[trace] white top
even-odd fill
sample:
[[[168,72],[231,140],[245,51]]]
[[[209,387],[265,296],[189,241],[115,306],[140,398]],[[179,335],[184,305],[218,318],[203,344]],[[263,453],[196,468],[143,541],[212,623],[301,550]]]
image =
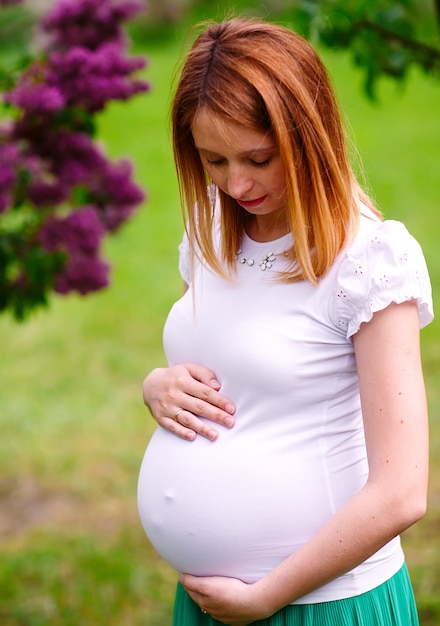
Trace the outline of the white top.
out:
[[[421,328],[433,318],[429,277],[421,249],[399,221],[380,222],[367,208],[354,242],[339,255],[331,270],[315,287],[304,281],[288,284],[275,281],[277,270],[285,269],[286,257],[280,256],[263,272],[258,264],[267,253],[283,253],[292,243],[290,234],[270,243],[258,243],[245,236],[238,266],[237,281],[229,283],[199,264],[195,269],[194,286],[171,309],[164,331],[164,346],[169,363],[196,362],[213,369],[222,385],[222,392],[236,404],[236,425],[232,430],[222,429],[216,443],[199,436],[194,442],[185,441],[159,427],[154,434],[143,459],[138,488],[139,513],[146,533],[158,552],[179,571],[199,575],[224,575],[254,583],[310,539],[366,482],[368,470],[355,360],[351,336],[377,311],[394,302],[417,299]],[[368,591],[391,577],[404,562],[398,537],[356,568],[295,602],[314,603],[350,597]],[[189,281],[186,245],[181,246],[181,270],[185,281]]]

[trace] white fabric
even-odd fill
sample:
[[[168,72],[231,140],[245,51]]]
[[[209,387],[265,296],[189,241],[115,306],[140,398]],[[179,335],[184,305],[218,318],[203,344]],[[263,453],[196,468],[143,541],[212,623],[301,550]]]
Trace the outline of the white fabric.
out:
[[[213,369],[222,385],[222,392],[236,403],[236,426],[230,430],[220,428],[220,437],[214,444],[199,436],[193,443],[182,440],[159,427],[153,435],[142,464],[138,489],[139,514],[147,535],[160,554],[179,571],[200,575],[228,575],[250,583],[257,580],[310,539],[343,504],[366,483],[368,471],[355,361],[351,337],[372,314],[394,301],[418,300],[421,327],[433,319],[429,278],[420,247],[399,222],[380,222],[371,214],[362,217],[361,228],[353,243],[340,254],[331,270],[315,288],[306,282],[288,283],[275,282],[276,270],[284,268],[285,259],[279,255],[271,268],[261,272],[258,263],[269,252],[281,253],[291,245],[290,234],[270,244],[253,242],[245,236],[241,256],[256,259],[253,266],[239,264],[236,282],[227,282],[198,264],[194,277],[194,295],[191,289],[172,307],[164,331],[164,344],[169,363],[198,362]],[[354,570],[300,599],[297,603],[320,602],[350,597],[372,589],[392,576],[404,562],[398,537]],[[181,246],[183,277],[189,281],[186,247]]]

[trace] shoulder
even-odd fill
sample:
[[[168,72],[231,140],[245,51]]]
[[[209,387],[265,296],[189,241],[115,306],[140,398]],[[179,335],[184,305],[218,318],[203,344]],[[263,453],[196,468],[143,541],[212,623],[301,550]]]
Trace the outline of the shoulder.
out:
[[[347,331],[347,337],[351,337],[359,328],[361,323],[370,321],[374,313],[387,307],[392,302],[399,303],[413,299],[417,301],[419,309],[420,328],[432,321],[432,304],[431,287],[427,267],[420,245],[401,222],[393,220],[380,221],[368,208],[362,206],[360,226],[356,235],[340,255],[336,277],[337,284],[335,310],[338,326]]]

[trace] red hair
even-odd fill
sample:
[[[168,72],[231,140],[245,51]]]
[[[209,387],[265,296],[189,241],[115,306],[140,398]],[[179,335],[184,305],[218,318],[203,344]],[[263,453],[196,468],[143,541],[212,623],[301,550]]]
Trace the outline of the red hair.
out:
[[[288,202],[287,219],[294,237],[294,245],[290,253],[291,269],[283,278],[289,280],[305,279],[314,284],[328,271],[347,239],[356,230],[359,214],[359,201],[370,202],[357,183],[348,159],[340,114],[326,69],[313,48],[302,37],[283,27],[257,20],[233,19],[224,22],[211,24],[199,35],[185,58],[172,105],[173,148],[180,190],[189,237],[193,250],[199,249],[206,262],[217,272],[223,276],[235,268],[236,250],[240,247],[246,214],[231,197],[218,190],[221,208],[221,243],[220,258],[214,247],[213,238],[214,202],[209,193],[209,183],[192,137],[191,126],[195,116],[202,107],[227,120],[255,130],[271,133],[277,144],[285,171]]]

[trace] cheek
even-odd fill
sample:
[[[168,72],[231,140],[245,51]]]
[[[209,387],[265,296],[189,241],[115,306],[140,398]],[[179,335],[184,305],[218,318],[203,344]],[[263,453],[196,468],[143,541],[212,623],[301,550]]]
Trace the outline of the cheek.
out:
[[[274,195],[277,197],[282,198],[287,195],[286,183],[285,178],[283,174],[278,175],[273,177],[272,178],[270,186]]]
[[[206,169],[208,176],[211,180],[217,187],[223,191],[226,191],[226,177],[219,172],[214,170],[210,170]]]
[[[217,171],[212,168],[208,167],[210,166],[205,166],[205,172],[210,179],[215,183],[213,184],[218,184],[219,178],[220,178]]]
[[[287,189],[286,178],[284,172],[285,171],[283,171],[278,174],[277,181],[277,186],[279,190],[280,195],[284,197],[287,196]]]

